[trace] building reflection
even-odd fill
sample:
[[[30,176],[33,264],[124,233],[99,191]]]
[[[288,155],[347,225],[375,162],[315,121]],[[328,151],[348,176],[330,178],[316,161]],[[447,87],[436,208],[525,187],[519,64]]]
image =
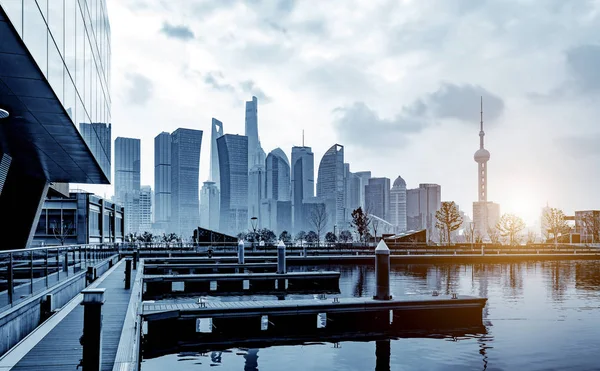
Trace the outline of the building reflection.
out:
[[[248,349],[247,353],[244,356],[245,362],[244,367],[244,371],[258,371],[258,349]]]
[[[358,278],[354,287],[353,294],[354,297],[361,297],[363,296],[368,283],[367,280],[367,267],[365,266],[361,266],[357,268],[358,270]]]

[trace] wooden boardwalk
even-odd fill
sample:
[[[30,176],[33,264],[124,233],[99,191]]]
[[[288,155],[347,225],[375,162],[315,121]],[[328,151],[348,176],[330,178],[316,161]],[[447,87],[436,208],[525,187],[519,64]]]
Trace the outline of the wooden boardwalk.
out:
[[[78,341],[83,331],[83,318],[84,310],[83,306],[79,305],[70,313],[15,365],[11,370],[75,370],[82,357],[82,347]],[[116,269],[112,271],[106,279],[97,286],[101,288],[106,288],[105,297],[105,302],[102,308],[103,315],[102,360],[102,370],[112,371],[131,294],[131,290],[124,290],[124,264],[119,263]]]

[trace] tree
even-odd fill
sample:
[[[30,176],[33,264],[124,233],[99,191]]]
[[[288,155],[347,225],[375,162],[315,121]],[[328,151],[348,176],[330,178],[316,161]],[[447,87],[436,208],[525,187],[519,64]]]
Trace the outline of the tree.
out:
[[[320,241],[321,237],[321,233],[326,227],[329,215],[324,204],[320,203],[313,205],[311,212],[309,216],[309,221],[316,231],[317,237],[317,245]]]
[[[247,238],[247,233],[243,232],[239,232],[241,233],[238,233],[236,237],[237,237],[238,241],[241,240],[246,240]]]
[[[62,246],[69,236],[73,235],[75,231],[74,226],[73,228],[73,223],[69,222],[65,222],[61,218],[60,224],[56,221],[52,222],[50,228],[55,238],[59,241]]]
[[[305,239],[307,243],[312,244],[313,244],[316,242],[318,242],[318,236],[316,232],[314,231],[309,231],[306,235]]]
[[[456,230],[459,229],[462,224],[463,220],[454,201],[448,202],[442,202],[441,207],[436,213],[436,220],[437,218],[436,227],[439,229],[444,231],[447,238],[446,240],[449,246],[451,242],[451,233]]]
[[[600,213],[596,211],[585,211],[578,220],[581,224],[581,234],[587,238],[585,242],[589,242],[588,240],[591,236],[592,243],[600,243]]]
[[[353,239],[352,234],[351,232],[347,230],[343,230],[342,232],[341,230],[339,237],[339,241],[345,243],[352,242]]]
[[[489,237],[492,244],[500,244],[500,233],[497,227],[489,227],[487,231]],[[482,237],[480,237],[480,244],[482,241]]]
[[[558,237],[563,234],[566,234],[570,232],[570,228],[567,223],[566,218],[562,210],[555,208],[545,208],[542,218],[542,225],[547,229],[548,237],[552,235],[555,245],[558,241]]]
[[[503,214],[496,226],[496,228],[501,236],[507,240],[509,244],[513,246],[519,244],[519,235],[522,230],[525,229],[525,224],[523,220],[519,217],[513,214]]]
[[[265,244],[271,244],[275,242],[277,236],[276,235],[272,230],[266,228],[262,228],[258,230],[257,229],[257,234],[260,239],[260,240],[265,242]]]
[[[361,241],[365,241],[365,238],[369,231],[370,219],[367,213],[363,212],[362,208],[360,207],[354,210],[353,210],[351,214],[352,218],[352,224],[356,230],[358,234]]]
[[[300,242],[301,247],[306,238],[306,232],[304,231],[300,231],[296,234],[295,239],[296,243]]]
[[[375,218],[370,218],[371,220],[371,228],[372,228],[375,239],[376,240],[377,236],[377,232],[379,225],[379,219]],[[376,242],[378,241],[374,241]]]
[[[176,242],[179,240],[178,236],[174,233],[171,233],[167,234],[163,234],[162,239],[162,240],[165,244],[166,242],[167,248],[171,242]]]
[[[527,242],[526,240],[527,245],[535,244],[537,241],[537,237],[536,233],[530,230],[527,234]]]
[[[292,239],[292,235],[287,231],[285,230],[281,232],[281,233],[279,236],[279,240],[283,241],[286,245],[287,244],[291,243]]]
[[[330,244],[334,244],[337,242],[337,238],[335,234],[332,232],[327,232],[325,236],[325,241]]]
[[[147,244],[152,242],[154,237],[153,234],[146,231],[141,234],[142,235],[137,236],[137,240],[147,245]]]
[[[475,224],[472,222],[470,222],[464,231],[465,231],[465,239],[467,243],[474,243],[475,241]]]

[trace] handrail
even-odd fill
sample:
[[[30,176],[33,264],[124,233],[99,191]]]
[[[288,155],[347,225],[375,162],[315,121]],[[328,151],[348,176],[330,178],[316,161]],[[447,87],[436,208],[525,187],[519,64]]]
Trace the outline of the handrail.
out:
[[[19,249],[5,250],[0,250],[0,254],[13,253],[21,253],[29,251],[39,251],[50,250],[70,248],[91,247],[103,247],[107,246],[114,247],[118,247],[118,243],[97,243],[93,244],[68,245],[48,246],[32,248]]]

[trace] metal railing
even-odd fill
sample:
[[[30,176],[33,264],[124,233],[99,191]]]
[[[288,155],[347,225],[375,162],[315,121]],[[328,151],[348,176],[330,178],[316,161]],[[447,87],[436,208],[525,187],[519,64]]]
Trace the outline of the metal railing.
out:
[[[76,245],[0,251],[0,312],[17,304],[22,301],[67,279],[75,274],[80,272],[117,253],[119,248],[114,244],[92,244],[88,245]]]

